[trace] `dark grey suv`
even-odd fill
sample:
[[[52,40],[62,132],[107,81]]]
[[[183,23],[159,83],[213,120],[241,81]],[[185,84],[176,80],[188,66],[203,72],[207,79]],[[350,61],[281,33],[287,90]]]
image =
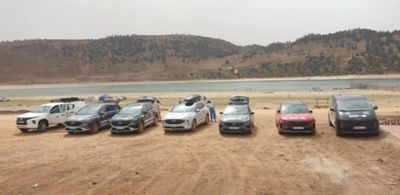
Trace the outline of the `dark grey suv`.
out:
[[[329,115],[328,113],[329,124],[336,128],[336,135],[349,134],[370,134],[379,135],[379,122],[376,115],[374,110],[378,108],[377,106],[372,106],[369,102],[365,96],[359,95],[338,95],[330,97],[329,106]]]
[[[251,111],[249,104],[249,98],[244,96],[235,96],[231,98],[230,97],[230,101],[228,105],[221,114],[222,114],[221,118],[219,121],[219,130],[221,134],[226,133],[244,133],[251,134],[254,124],[254,112]]]
[[[146,102],[144,103],[133,103],[128,105],[121,109],[121,111],[110,120],[111,128],[110,130],[112,134],[139,131],[137,132],[142,133],[146,127],[151,126],[156,126],[158,123],[158,110],[155,109],[152,103]]]
[[[111,118],[120,111],[120,107],[114,103],[103,103],[101,104],[92,104],[84,106],[73,115],[67,118],[64,124],[68,133],[86,132],[97,133],[100,128],[104,127],[109,125],[109,119]]]

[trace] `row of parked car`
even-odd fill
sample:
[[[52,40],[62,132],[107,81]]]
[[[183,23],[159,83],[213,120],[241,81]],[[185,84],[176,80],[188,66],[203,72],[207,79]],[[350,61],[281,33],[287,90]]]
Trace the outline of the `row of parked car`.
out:
[[[45,131],[49,126],[56,125],[64,125],[66,130],[69,134],[84,132],[97,133],[102,127],[109,127],[112,134],[132,132],[143,132],[146,127],[158,125],[160,117],[160,110],[155,97],[146,97],[139,98],[137,102],[128,104],[121,109],[117,102],[98,103],[94,104],[88,104],[78,99],[62,98],[57,102],[48,103],[33,109],[31,112],[23,114],[17,117],[16,123],[21,132],[26,132],[30,129],[36,129],[39,131]],[[334,127],[338,136],[349,133],[354,134],[379,134],[379,124],[375,112],[378,106],[372,106],[365,96],[358,95],[336,95],[330,97],[328,119],[330,125]],[[210,112],[206,105],[206,96],[194,95],[186,98],[176,103],[161,120],[164,131],[174,131],[189,130],[194,131],[199,125],[203,124],[207,125],[210,121]],[[288,133],[303,133],[316,134],[316,121],[307,105],[300,101],[289,101],[281,104],[276,113],[276,124],[279,134]],[[246,133],[251,134],[254,127],[254,113],[251,109],[249,103],[249,98],[244,96],[233,96],[228,103],[221,115],[219,122],[219,130],[221,134],[228,133]]]

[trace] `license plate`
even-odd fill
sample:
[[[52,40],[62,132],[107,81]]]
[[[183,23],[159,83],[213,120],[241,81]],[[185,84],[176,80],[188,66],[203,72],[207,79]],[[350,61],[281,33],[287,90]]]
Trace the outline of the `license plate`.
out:
[[[293,127],[294,130],[303,130],[305,128],[303,127]]]
[[[126,128],[122,127],[117,127],[118,130],[124,130]]]
[[[240,127],[229,127],[229,129],[236,130],[240,129],[238,128]]]
[[[16,123],[20,124],[24,124],[24,122],[23,121],[19,121]]]
[[[356,130],[365,130],[366,128],[366,126],[354,126],[353,129]]]

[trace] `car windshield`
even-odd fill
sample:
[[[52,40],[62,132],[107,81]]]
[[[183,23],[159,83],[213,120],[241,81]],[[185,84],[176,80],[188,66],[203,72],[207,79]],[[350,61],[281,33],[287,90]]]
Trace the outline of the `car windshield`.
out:
[[[140,114],[142,109],[142,107],[140,106],[127,106],[129,107],[124,107],[124,108],[120,110],[119,114]]]
[[[340,111],[359,111],[370,110],[372,109],[370,104],[369,103],[366,99],[344,99],[342,100],[338,100],[337,105],[337,109]]]
[[[99,110],[102,107],[100,106],[86,106],[82,108],[75,114],[78,115],[92,115],[97,114]]]
[[[52,108],[49,106],[39,106],[32,109],[33,114],[34,113],[45,113],[50,112],[48,111]]]
[[[226,107],[223,113],[225,115],[249,115],[250,112],[248,107],[246,106],[230,106]]]
[[[175,113],[186,112],[194,112],[195,108],[195,104],[189,105],[183,104],[180,104],[176,105],[176,106],[172,108],[171,112],[177,112]]]
[[[303,104],[285,104],[287,105],[282,105],[281,112],[281,113],[286,114],[296,114],[309,113],[309,111],[308,107]]]

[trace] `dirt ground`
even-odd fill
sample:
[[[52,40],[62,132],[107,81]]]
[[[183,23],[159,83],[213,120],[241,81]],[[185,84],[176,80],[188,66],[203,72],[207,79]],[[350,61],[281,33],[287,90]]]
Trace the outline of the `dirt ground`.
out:
[[[255,109],[256,130],[252,135],[219,135],[217,123],[206,126],[201,126],[196,132],[164,133],[161,126],[149,128],[142,134],[112,136],[106,129],[96,134],[67,135],[62,127],[52,128],[45,133],[31,132],[22,134],[15,127],[16,114],[0,115],[0,194],[208,194],[367,194],[400,194],[400,140],[387,132],[382,132],[379,137],[358,136],[336,137],[333,129],[327,125],[327,109],[314,109],[314,114],[317,120],[317,134],[313,136],[301,135],[283,136],[278,134],[274,125],[274,110]]]

